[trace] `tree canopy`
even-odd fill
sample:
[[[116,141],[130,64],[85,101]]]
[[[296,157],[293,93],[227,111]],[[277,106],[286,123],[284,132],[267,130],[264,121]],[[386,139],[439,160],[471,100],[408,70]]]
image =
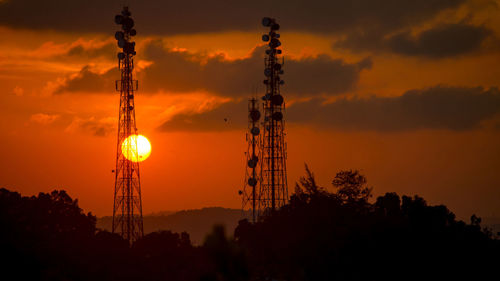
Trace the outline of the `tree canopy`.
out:
[[[367,185],[367,179],[357,170],[341,171],[332,178],[332,188],[326,188],[318,184],[312,171],[306,165],[306,174],[298,182],[288,204],[274,212],[265,213],[255,224],[241,219],[232,237],[227,235],[223,226],[215,226],[201,246],[193,246],[188,233],[174,233],[170,231],[159,231],[148,234],[131,245],[119,236],[96,228],[96,218],[90,213],[86,214],[79,208],[78,201],[73,199],[63,190],[26,197],[6,189],[0,189],[0,244],[4,258],[2,274],[21,280],[76,280],[109,281],[148,280],[217,281],[278,280],[406,280],[471,278],[477,280],[495,273],[500,245],[490,232],[481,228],[481,219],[473,215],[469,224],[456,219],[454,214],[443,205],[432,206],[419,196],[400,196],[395,193],[387,193],[372,200],[372,188]]]

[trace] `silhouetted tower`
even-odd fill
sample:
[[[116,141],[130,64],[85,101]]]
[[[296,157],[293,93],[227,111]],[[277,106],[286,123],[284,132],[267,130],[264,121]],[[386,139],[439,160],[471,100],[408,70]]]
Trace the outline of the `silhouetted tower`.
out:
[[[137,138],[132,138],[125,142],[124,140],[133,135],[137,135],[136,121],[135,115],[134,93],[138,88],[138,84],[137,80],[133,80],[132,74],[134,66],[133,58],[136,54],[135,49],[135,42],[131,41],[132,36],[136,36],[136,30],[132,28],[135,24],[127,7],[124,8],[120,15],[115,15],[115,22],[122,26],[122,30],[115,33],[115,36],[122,51],[118,53],[118,65],[121,72],[121,80],[116,80],[116,90],[120,92],[120,100],[116,162],[115,179],[114,200],[112,232],[120,234],[125,239],[131,243],[143,236],[143,226],[141,192],[139,166],[139,162],[128,160],[126,156],[130,159],[134,157],[138,160]]]
[[[260,191],[258,184],[261,180],[261,175],[259,158],[261,141],[260,140],[260,134],[259,121],[261,114],[259,110],[258,111],[259,104],[256,98],[250,98],[248,105],[248,131],[246,135],[246,140],[248,144],[248,148],[246,154],[247,165],[245,178],[244,189],[242,192],[243,199],[242,206],[243,212],[250,208],[252,213],[252,221],[255,222],[260,213]]]
[[[285,108],[284,99],[280,92],[280,86],[285,83],[280,77],[283,72],[282,68],[284,61],[283,59],[279,60],[279,55],[282,54],[282,50],[277,48],[281,47],[280,36],[277,32],[280,27],[276,20],[271,18],[266,17],[261,21],[265,27],[269,27],[269,32],[261,37],[264,42],[269,42],[266,50],[265,67],[264,74],[267,79],[263,81],[266,86],[266,92],[263,98],[263,108],[264,118],[262,124],[263,132],[261,142],[261,165],[260,198],[261,208],[275,210],[286,204],[288,200],[288,192],[286,166],[286,146],[284,128],[285,123],[283,114]]]

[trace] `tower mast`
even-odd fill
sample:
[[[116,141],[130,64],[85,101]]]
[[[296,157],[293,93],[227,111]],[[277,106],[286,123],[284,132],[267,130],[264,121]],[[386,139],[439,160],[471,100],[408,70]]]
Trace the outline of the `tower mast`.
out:
[[[272,18],[264,17],[262,23],[265,27],[269,27],[269,32],[262,36],[263,42],[269,42],[266,52],[265,65],[264,73],[266,77],[264,83],[266,86],[266,93],[263,98],[263,110],[264,114],[263,127],[263,136],[261,144],[262,156],[263,154],[261,167],[262,179],[260,183],[261,195],[261,200],[264,207],[274,211],[284,205],[288,202],[288,192],[286,166],[286,146],[284,128],[285,123],[283,114],[285,109],[284,99],[280,92],[280,86],[284,85],[284,81],[279,77],[284,73],[282,69],[284,61],[279,58],[282,53],[282,49],[277,49],[281,46],[280,35],[276,32],[280,29],[280,25]]]
[[[246,139],[248,144],[247,154],[247,167],[244,185],[242,206],[244,212],[249,204],[252,214],[252,221],[255,222],[260,213],[260,189],[258,189],[258,183],[261,181],[260,172],[259,156],[260,152],[260,134],[259,121],[261,114],[258,108],[259,104],[257,98],[250,98],[248,105],[248,131],[246,135]]]
[[[141,191],[137,141],[137,137],[130,138],[129,141],[125,141],[128,137],[137,135],[135,112],[134,93],[138,88],[138,81],[133,79],[133,73],[134,63],[133,59],[136,54],[135,49],[135,43],[130,40],[137,34],[134,28],[134,22],[128,7],[124,7],[120,15],[115,15],[115,22],[122,26],[122,30],[116,32],[115,37],[118,42],[118,46],[124,50],[118,53],[118,63],[121,74],[121,80],[116,80],[116,90],[120,92],[120,102],[118,126],[117,148],[115,178],[114,199],[112,232],[120,234],[123,238],[131,243],[143,236],[143,225]],[[135,159],[138,161],[128,160],[130,159]]]
[[[262,40],[268,43],[268,49],[266,49],[265,66],[264,74],[267,78],[263,81],[266,86],[266,91],[262,99],[263,118],[260,128],[258,122],[261,116],[260,111],[255,107],[256,99],[249,99],[249,122],[250,138],[247,132],[248,149],[247,154],[247,169],[244,189],[241,193],[243,197],[243,210],[249,209],[248,205],[251,204],[253,222],[264,211],[274,211],[280,208],[288,202],[288,191],[286,165],[286,146],[284,128],[285,123],[283,114],[285,109],[284,99],[280,92],[280,87],[285,82],[279,77],[284,73],[282,69],[283,61],[279,56],[282,52],[281,47],[280,36],[277,32],[280,27],[275,19],[264,17],[262,23],[265,27],[269,27],[269,33],[262,35]],[[262,127],[262,136],[260,131]]]

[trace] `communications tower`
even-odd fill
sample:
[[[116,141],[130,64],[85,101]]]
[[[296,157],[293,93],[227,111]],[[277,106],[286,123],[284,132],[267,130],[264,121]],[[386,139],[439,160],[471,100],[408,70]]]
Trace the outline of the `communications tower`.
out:
[[[243,200],[243,212],[248,207],[251,211],[252,221],[255,222],[261,211],[260,204],[260,190],[258,185],[261,181],[261,177],[259,157],[261,141],[260,136],[259,120],[261,116],[259,109],[259,101],[255,98],[250,98],[248,105],[248,131],[246,135],[246,140],[248,144],[247,154],[246,152],[247,167],[245,176],[244,189],[242,192]]]
[[[288,192],[286,166],[286,146],[284,128],[285,123],[283,114],[285,109],[284,99],[280,92],[280,86],[284,84],[284,80],[281,80],[280,76],[283,72],[282,67],[285,60],[279,58],[282,53],[280,39],[280,34],[276,33],[280,28],[280,26],[275,19],[264,17],[262,23],[265,27],[269,27],[269,32],[262,36],[263,42],[269,42],[266,52],[264,76],[266,76],[264,83],[266,86],[266,93],[263,97],[263,105],[264,119],[262,124],[263,132],[261,147],[262,153],[261,171],[262,175],[262,180],[260,184],[261,194],[261,204],[266,208],[270,208],[272,212],[284,205],[288,202]]]
[[[121,30],[115,33],[118,45],[122,50],[118,54],[118,64],[121,74],[121,79],[116,81],[115,85],[116,90],[120,92],[120,99],[116,161],[113,218],[112,232],[120,234],[125,239],[131,243],[143,236],[143,224],[139,162],[128,159],[139,159],[137,145],[137,137],[133,138],[128,138],[137,134],[135,114],[134,93],[138,88],[138,81],[133,79],[133,73],[134,63],[133,59],[136,54],[135,47],[135,42],[131,41],[136,34],[134,27],[134,21],[128,8],[125,6],[121,14],[115,16],[115,23],[122,26]]]
[[[285,123],[283,114],[285,109],[284,99],[280,92],[280,86],[284,85],[284,81],[279,77],[284,73],[282,69],[284,61],[280,56],[282,54],[280,38],[277,31],[281,28],[274,18],[265,17],[262,21],[262,25],[269,28],[269,32],[262,36],[262,41],[269,43],[266,52],[264,74],[266,78],[263,82],[266,86],[265,94],[262,98],[262,105],[263,119],[261,123],[262,133],[256,124],[260,117],[260,113],[255,107],[255,100],[250,99],[249,116],[250,132],[252,136],[249,141],[247,132],[247,141],[249,145],[247,156],[248,165],[244,190],[241,192],[243,196],[243,210],[247,209],[251,201],[254,221],[264,211],[274,211],[280,208],[288,202],[288,191],[286,165],[286,146],[284,128]],[[256,142],[258,142],[258,154],[255,154],[256,148]],[[258,118],[256,113],[252,118],[252,112],[258,112]],[[261,171],[256,173],[257,167]]]

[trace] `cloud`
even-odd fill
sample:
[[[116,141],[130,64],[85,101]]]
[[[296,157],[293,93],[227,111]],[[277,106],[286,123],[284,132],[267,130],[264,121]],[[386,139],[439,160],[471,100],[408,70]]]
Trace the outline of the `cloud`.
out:
[[[263,0],[247,1],[228,1],[222,0],[202,1],[196,0],[174,1],[153,0],[149,1],[130,0],[128,4],[137,23],[139,34],[177,34],[242,30],[259,30],[261,17],[266,16],[270,9],[276,14],[287,31],[300,31],[322,33],[341,32],[357,28],[375,26],[384,30],[392,30],[424,21],[433,17],[444,10],[456,8],[466,0],[423,0],[419,1],[367,0],[355,0],[349,1],[333,0],[329,1],[321,0],[296,1],[276,0],[271,2]],[[112,33],[116,27],[113,22],[113,16],[121,10],[121,2],[93,0],[82,1],[36,0],[11,0],[0,2],[0,25],[22,28],[60,30],[70,32],[95,32]]]
[[[60,56],[61,58],[80,59],[88,59],[105,58],[111,60],[116,59],[116,55],[117,51],[116,43],[114,42],[110,42],[103,44],[97,44],[97,46],[86,46],[83,44],[76,44],[71,47],[64,55]]]
[[[320,126],[346,130],[404,131],[402,130],[432,129],[467,130],[481,127],[482,122],[491,118],[500,112],[500,92],[497,87],[486,90],[480,87],[473,88],[436,86],[432,88],[417,90],[411,90],[398,97],[373,97],[366,99],[341,99],[325,105],[321,99],[315,99],[302,103],[296,103],[287,110],[289,122],[312,124]]]
[[[24,95],[24,89],[18,86],[15,86],[13,89],[13,91],[14,95],[19,97]]]
[[[360,130],[390,132],[426,129],[441,129],[459,131],[481,128],[483,122],[493,119],[500,114],[500,91],[496,88],[484,89],[480,87],[473,88],[436,86],[431,88],[407,91],[402,96],[394,97],[371,97],[367,99],[356,98],[352,99],[341,98],[332,103],[324,104],[325,100],[321,98],[314,98],[305,102],[296,102],[287,108],[285,115],[286,121],[292,123],[338,130]],[[158,128],[162,131],[213,131],[236,130],[246,128],[247,120],[247,103],[243,101],[226,103],[208,111],[175,115],[172,119],[165,122]],[[224,122],[224,118],[228,118],[229,123]]]
[[[247,113],[248,110],[246,102],[241,101],[232,101],[221,104],[209,110],[202,112],[196,112],[180,113],[175,115],[169,120],[160,125],[158,129],[161,131],[169,132],[182,131],[221,131],[238,130],[246,127]]]
[[[103,137],[114,131],[115,125],[115,119],[111,118],[112,117],[107,118],[97,119],[95,117],[85,118],[75,117],[68,127],[64,130],[67,132],[81,132],[94,135],[93,136]]]
[[[39,124],[46,125],[53,123],[56,120],[61,116],[57,114],[48,114],[42,113],[39,113],[31,115],[30,120],[31,121]]]
[[[484,26],[477,26],[465,23],[457,23],[453,24],[444,24],[438,25],[423,31],[416,35],[412,35],[410,31],[400,32],[388,37],[384,34],[377,30],[370,32],[354,33],[350,34],[345,39],[334,44],[334,47],[340,47],[358,51],[370,50],[391,52],[409,56],[417,56],[433,58],[440,58],[451,57],[468,53],[478,50],[485,39],[493,34],[492,30]]]
[[[209,56],[164,48],[161,41],[153,41],[143,49],[143,59],[153,62],[137,73],[140,81],[140,90],[147,93],[166,92],[182,92],[205,91],[226,97],[239,97],[248,95],[257,86],[263,90],[264,70],[264,47],[256,47],[249,57],[229,61],[224,55]],[[308,57],[301,59],[289,59],[285,61],[283,78],[286,83],[283,89],[288,95],[299,95],[340,94],[354,89],[359,79],[360,71],[371,68],[371,59],[365,59],[357,63],[347,63],[340,59],[334,59],[326,55],[320,55],[316,57]],[[72,92],[112,92],[114,80],[118,79],[119,74],[116,68],[101,74],[92,72],[87,65],[78,73],[67,79],[63,85],[57,89],[55,93]]]
[[[70,93],[77,93],[81,92],[88,93],[97,93],[106,92],[113,93],[115,89],[114,82],[119,79],[119,73],[117,68],[113,68],[109,70],[102,74],[96,73],[91,71],[89,66],[84,66],[79,72],[64,80],[59,82],[57,86],[53,91],[55,94]]]
[[[481,44],[493,31],[483,26],[476,26],[460,23],[454,24],[440,25],[421,33],[415,37],[411,36],[408,32],[399,34],[392,37],[388,40],[388,45],[393,52],[408,55],[432,57],[434,58],[454,56],[471,52],[479,49]]]

